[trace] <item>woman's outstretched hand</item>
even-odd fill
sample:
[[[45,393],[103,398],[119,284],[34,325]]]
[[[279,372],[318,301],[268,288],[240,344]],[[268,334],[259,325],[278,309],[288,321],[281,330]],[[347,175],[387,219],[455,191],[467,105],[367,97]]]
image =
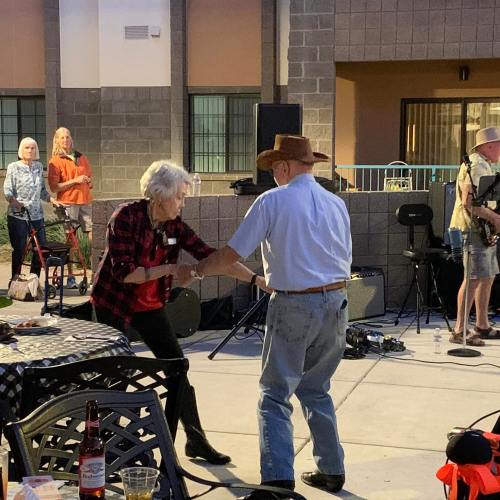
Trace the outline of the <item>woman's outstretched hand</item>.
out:
[[[195,278],[192,276],[191,272],[196,267],[193,265],[181,264],[176,266],[177,268],[175,276],[180,286],[185,287],[194,281]]]

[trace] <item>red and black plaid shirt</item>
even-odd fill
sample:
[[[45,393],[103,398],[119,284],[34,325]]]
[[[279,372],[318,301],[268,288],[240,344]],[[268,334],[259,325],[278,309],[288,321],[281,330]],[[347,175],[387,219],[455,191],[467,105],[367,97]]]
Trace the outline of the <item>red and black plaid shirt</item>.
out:
[[[215,250],[204,243],[186,223],[179,218],[161,224],[156,230],[152,228],[147,212],[148,200],[141,200],[121,205],[114,212],[108,224],[106,239],[106,249],[96,272],[91,297],[91,301],[95,306],[109,311],[126,326],[132,320],[138,285],[133,283],[124,283],[123,279],[138,267],[147,267],[151,259],[161,253],[163,263],[176,264],[181,249],[185,250],[198,260],[205,258]],[[160,301],[166,302],[170,294],[172,276],[159,278]]]

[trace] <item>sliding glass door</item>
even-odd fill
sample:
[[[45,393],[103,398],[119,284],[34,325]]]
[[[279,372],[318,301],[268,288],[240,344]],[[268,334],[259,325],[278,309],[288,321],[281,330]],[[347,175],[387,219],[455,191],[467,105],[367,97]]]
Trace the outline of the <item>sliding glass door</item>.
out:
[[[481,99],[408,99],[402,100],[402,122],[401,157],[407,164],[424,165],[448,165],[459,164],[463,155],[471,150],[475,143],[475,133],[482,128],[492,126],[500,126],[500,96],[499,98]]]

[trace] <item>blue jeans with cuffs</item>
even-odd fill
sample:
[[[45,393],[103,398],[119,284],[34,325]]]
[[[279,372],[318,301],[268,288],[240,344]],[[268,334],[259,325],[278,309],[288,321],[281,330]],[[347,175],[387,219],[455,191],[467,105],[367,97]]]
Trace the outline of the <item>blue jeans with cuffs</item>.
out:
[[[294,480],[294,458],[291,396],[295,394],[299,400],[311,434],[313,454],[318,470],[326,474],[344,474],[344,454],[339,439],[334,406],[329,394],[330,380],[342,358],[346,342],[347,312],[346,288],[338,290],[309,294],[288,294],[284,292],[274,292],[269,303],[266,322],[266,332],[262,358],[262,372],[260,380],[260,399],[258,409],[262,481]]]

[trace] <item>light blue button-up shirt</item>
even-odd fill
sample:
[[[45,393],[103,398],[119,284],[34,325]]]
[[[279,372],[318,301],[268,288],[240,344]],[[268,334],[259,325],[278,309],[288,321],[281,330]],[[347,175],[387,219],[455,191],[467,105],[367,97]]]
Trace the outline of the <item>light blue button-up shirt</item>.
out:
[[[264,272],[267,286],[277,290],[294,291],[335,283],[350,278],[350,269],[352,258],[352,247],[350,231],[350,220],[344,201],[318,184],[312,174],[302,174],[292,179],[290,183],[265,192],[257,198],[248,211],[242,223],[227,244],[242,257],[248,257],[261,242]]]
[[[8,165],[4,185],[4,194],[7,200],[14,196],[28,210],[32,220],[39,220],[43,218],[43,213],[41,200],[50,201],[50,195],[46,188],[43,176],[43,166],[41,162],[35,160],[32,164],[31,167],[19,160]],[[20,219],[27,220],[27,215],[15,213],[13,208],[9,205],[8,212],[8,216],[13,216]]]

